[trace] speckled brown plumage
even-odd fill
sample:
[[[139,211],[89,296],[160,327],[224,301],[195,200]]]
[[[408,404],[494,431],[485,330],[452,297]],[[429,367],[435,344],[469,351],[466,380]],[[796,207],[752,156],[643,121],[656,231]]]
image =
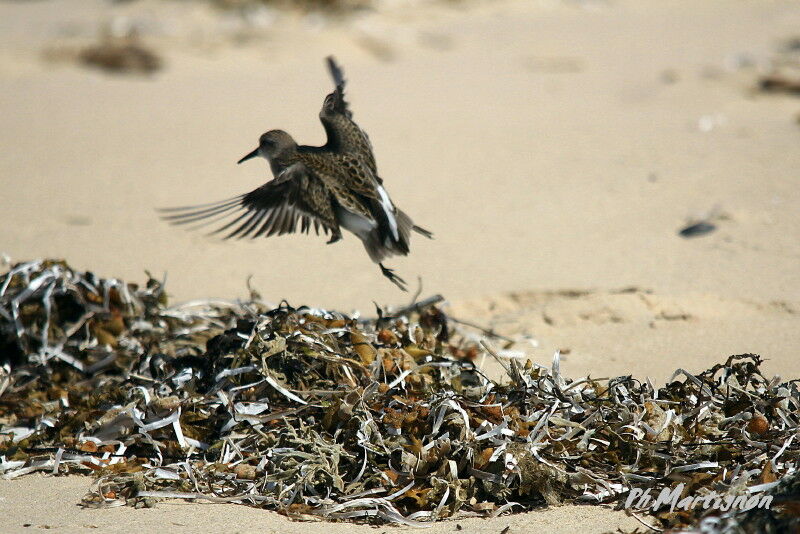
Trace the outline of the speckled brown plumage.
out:
[[[410,250],[410,234],[412,230],[431,238],[430,232],[414,225],[411,219],[392,203],[378,176],[370,142],[365,132],[355,124],[343,94],[344,83],[339,67],[329,58],[331,72],[337,84],[336,90],[326,97],[320,117],[328,135],[328,142],[322,147],[298,145],[288,133],[280,130],[272,130],[262,135],[257,148],[239,161],[239,163],[260,155],[269,161],[274,179],[249,193],[216,203],[163,210],[165,219],[173,224],[197,224],[201,226],[214,222],[227,221],[212,234],[224,234],[224,238],[252,238],[315,230],[331,234],[330,244],[342,238],[342,226],[360,238],[372,260],[380,266],[383,275],[404,290],[404,281],[382,264],[383,259],[395,255],[407,255]]]
[[[333,92],[326,96],[319,116],[327,135],[327,143],[323,148],[331,152],[356,154],[361,157],[369,169],[380,183],[383,183],[378,174],[372,145],[366,132],[357,125],[353,119],[353,115],[344,97],[345,82],[342,70],[333,57],[329,56],[327,60],[328,69],[334,82],[335,88]]]

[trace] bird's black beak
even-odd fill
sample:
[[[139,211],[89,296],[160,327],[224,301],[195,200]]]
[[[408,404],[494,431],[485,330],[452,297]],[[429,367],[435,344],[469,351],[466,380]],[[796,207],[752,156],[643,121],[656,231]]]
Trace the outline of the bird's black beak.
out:
[[[244,162],[260,155],[260,148],[256,148],[256,149],[246,155],[237,162],[237,164],[240,164]]]

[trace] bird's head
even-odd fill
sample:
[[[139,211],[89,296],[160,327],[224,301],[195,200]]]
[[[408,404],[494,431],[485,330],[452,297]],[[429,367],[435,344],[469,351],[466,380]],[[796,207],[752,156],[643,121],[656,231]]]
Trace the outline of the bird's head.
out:
[[[297,149],[297,145],[293,138],[287,133],[281,130],[271,130],[260,136],[258,147],[254,150],[246,155],[237,162],[240,164],[255,157],[261,156],[271,162],[277,159],[290,154]]]

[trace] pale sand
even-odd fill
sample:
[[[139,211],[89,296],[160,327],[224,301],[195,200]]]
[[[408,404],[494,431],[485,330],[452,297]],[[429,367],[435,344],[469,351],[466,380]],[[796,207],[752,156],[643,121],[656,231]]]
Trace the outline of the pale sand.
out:
[[[310,533],[343,534],[375,534],[396,532],[400,530],[420,532],[417,528],[403,527],[358,525],[350,523],[310,522],[293,521],[276,513],[234,504],[193,504],[177,501],[159,503],[155,508],[134,510],[128,507],[105,509],[84,509],[76,505],[90,485],[90,478],[74,476],[54,478],[35,474],[12,482],[0,481],[0,508],[4,513],[2,529],[4,533],[28,532],[49,529],[59,532],[188,532],[217,532],[275,534],[306,534]],[[582,525],[581,532],[598,533],[614,530],[618,527],[633,529],[641,525],[633,518],[601,506],[562,506],[487,520],[474,518],[440,522],[423,531],[433,534],[456,532],[458,523],[465,533],[497,534],[508,525],[510,533],[530,532],[532,524],[541,532],[570,532],[569,525]],[[12,511],[11,517],[5,515],[6,510]]]
[[[547,365],[555,349],[565,349],[561,367],[566,376],[633,374],[663,382],[677,366],[698,372],[734,353],[755,352],[767,357],[766,371],[796,379],[800,331],[800,217],[798,98],[754,94],[755,79],[778,45],[800,28],[800,7],[795,1],[745,2],[679,0],[599,2],[499,2],[383,9],[348,23],[318,26],[313,18],[290,18],[286,28],[242,32],[198,3],[130,2],[115,11],[168,22],[144,33],[168,66],[150,79],[120,77],[40,60],[40,50],[73,46],[107,16],[107,2],[0,2],[0,188],[3,192],[0,249],[17,260],[57,256],[102,275],[142,281],[142,270],[169,274],[168,288],[175,299],[244,296],[247,275],[266,299],[372,313],[373,304],[407,301],[373,267],[355,238],[327,247],[321,238],[294,237],[226,244],[162,224],[153,208],[227,198],[261,184],[268,176],[264,162],[234,165],[263,131],[279,126],[310,145],[324,139],[315,115],[330,86],[321,59],[333,52],[344,65],[355,115],[373,139],[381,172],[396,203],[437,235],[435,241],[415,240],[411,257],[387,262],[410,281],[422,275],[425,294],[441,293],[453,301],[452,312],[512,334],[529,333],[539,342],[525,351],[533,360]],[[218,527],[226,531],[317,532],[374,528],[289,522],[273,514],[238,506],[161,504],[154,510],[79,510],[75,505],[89,480],[29,477],[0,484],[3,511],[15,524],[52,525],[69,532],[91,524],[103,529]],[[597,508],[561,507],[542,512],[462,524],[494,533],[511,524],[512,531],[588,532],[635,526],[629,517]],[[688,241],[675,235],[686,220],[718,208],[728,216],[712,234]],[[434,528],[452,532],[452,522]]]

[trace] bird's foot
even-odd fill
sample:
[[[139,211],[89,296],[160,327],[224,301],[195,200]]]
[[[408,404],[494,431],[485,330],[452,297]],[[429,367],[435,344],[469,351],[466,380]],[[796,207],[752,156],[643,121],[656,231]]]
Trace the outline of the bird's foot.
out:
[[[332,244],[342,239],[342,234],[340,233],[333,233],[331,237],[327,242],[326,244]]]
[[[393,269],[386,268],[382,263],[378,263],[382,273],[382,274],[403,291],[407,291],[405,286],[406,282],[400,277],[395,274]]]

